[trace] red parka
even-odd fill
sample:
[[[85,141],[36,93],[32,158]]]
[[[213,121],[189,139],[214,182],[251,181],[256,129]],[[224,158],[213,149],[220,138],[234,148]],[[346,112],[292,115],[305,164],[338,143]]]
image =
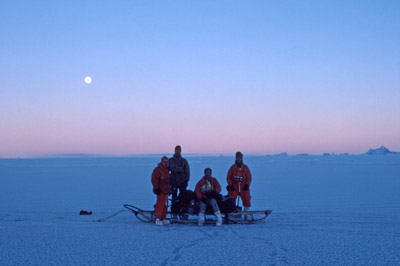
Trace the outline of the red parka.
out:
[[[151,181],[153,186],[153,189],[160,189],[161,193],[165,194],[169,194],[170,188],[170,175],[168,169],[168,167],[164,168],[160,162],[157,167],[153,170]]]
[[[204,189],[207,185],[207,180],[205,176],[204,177],[200,179],[198,183],[196,184],[195,191],[197,198],[200,199],[203,197],[207,199],[206,192],[210,192],[213,190],[218,193],[222,192],[221,191],[221,187],[219,183],[216,178],[212,177],[210,177],[209,183],[212,189],[212,190],[205,191],[202,191],[202,186]]]
[[[241,176],[242,180],[240,181],[241,187],[242,189],[246,184],[250,185],[252,180],[252,176],[249,169],[247,165],[243,164],[240,168],[235,164],[230,167],[230,168],[227,175],[227,182],[229,186],[234,185],[239,183],[238,178],[239,176],[239,180]]]

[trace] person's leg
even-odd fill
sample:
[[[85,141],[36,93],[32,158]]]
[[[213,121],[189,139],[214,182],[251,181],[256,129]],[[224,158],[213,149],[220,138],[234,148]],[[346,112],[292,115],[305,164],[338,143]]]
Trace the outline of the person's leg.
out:
[[[160,194],[164,196],[163,199],[164,204],[163,205],[162,216],[162,220],[165,220],[167,212],[168,206],[168,195],[166,194]]]
[[[205,203],[201,201],[200,202],[200,206],[199,213],[201,213],[205,214],[206,208],[207,207],[206,203]]]
[[[249,189],[245,191],[241,191],[241,195],[243,203],[243,205],[246,209],[246,207],[251,207],[251,200],[250,189]]]
[[[178,191],[177,192],[178,188],[176,185],[171,185],[172,203],[173,201],[174,203],[177,199]]]
[[[156,224],[158,225],[162,225],[161,221],[164,219],[163,215],[165,203],[165,194],[159,194],[161,195],[157,195],[157,200],[155,206],[154,204],[155,210],[155,214]]]
[[[164,196],[164,202],[162,216],[163,219],[162,220],[163,225],[165,225],[170,224],[170,220],[167,220],[166,217],[167,212],[168,208],[168,194],[163,194]]]
[[[185,190],[186,191],[184,186],[180,186],[176,188],[177,192],[178,190],[180,191],[176,193],[177,195],[178,202],[179,201],[183,201],[185,197],[184,192],[185,194]],[[188,215],[184,213],[180,213],[182,214],[179,214],[180,219],[187,220],[188,216]],[[181,202],[181,204],[185,205],[184,204],[184,202],[183,203]]]
[[[178,199],[177,198],[177,189],[176,185],[172,184],[171,185],[171,190],[170,190],[172,198],[171,205],[171,211],[173,214],[172,213],[172,218],[176,219],[177,217],[176,212],[177,207],[177,203],[176,203]]]
[[[205,218],[205,213],[207,205],[204,202],[200,201],[200,210],[198,216],[199,216],[198,221],[198,225],[201,226],[204,224]]]
[[[214,211],[214,213],[218,211],[219,211],[219,207],[217,203],[216,199],[213,198],[209,200],[208,203],[213,209]]]
[[[251,200],[250,189],[241,192],[242,199],[243,201],[244,211],[250,211],[251,205]],[[250,214],[245,214],[244,218],[247,220],[252,220],[252,215]]]
[[[216,225],[218,226],[222,225],[222,217],[220,212],[219,207],[217,203],[216,199],[213,198],[209,200],[208,203],[213,209],[214,210],[214,214],[216,217],[217,221]]]
[[[179,198],[180,194],[185,192],[186,191],[186,187],[183,185],[179,186],[178,187],[177,185],[175,194],[178,195],[175,197]],[[179,193],[178,191],[179,189]]]

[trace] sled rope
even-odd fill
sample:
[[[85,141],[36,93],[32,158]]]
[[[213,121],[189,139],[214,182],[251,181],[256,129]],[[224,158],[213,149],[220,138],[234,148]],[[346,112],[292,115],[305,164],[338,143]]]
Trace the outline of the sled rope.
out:
[[[119,214],[124,211],[126,210],[124,209],[121,210],[107,217],[101,219],[95,220],[93,221],[96,222],[103,222]]]

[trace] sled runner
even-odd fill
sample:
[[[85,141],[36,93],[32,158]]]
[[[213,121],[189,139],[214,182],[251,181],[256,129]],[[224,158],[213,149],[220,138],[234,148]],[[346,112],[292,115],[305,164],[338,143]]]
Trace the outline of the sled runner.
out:
[[[257,211],[242,211],[238,209],[233,210],[235,211],[228,212],[224,212],[223,224],[251,224],[258,223],[265,220],[272,211],[271,210]],[[191,208],[182,208],[180,212],[167,212],[167,218],[171,223],[176,224],[197,224],[198,220],[197,212],[189,210]],[[155,219],[155,214],[154,210],[143,210],[137,207],[127,204],[122,205],[130,211],[141,221],[147,223],[154,223]],[[211,209],[206,212],[206,217],[205,224],[215,224],[216,221],[213,214]]]

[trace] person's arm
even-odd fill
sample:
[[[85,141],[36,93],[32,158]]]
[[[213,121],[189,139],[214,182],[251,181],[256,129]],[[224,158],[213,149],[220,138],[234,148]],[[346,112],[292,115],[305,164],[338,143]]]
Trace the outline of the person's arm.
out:
[[[228,172],[227,176],[227,180],[228,186],[232,186],[232,178],[231,178],[233,174],[233,170],[234,170],[232,166],[231,166]]]
[[[185,158],[185,170],[184,168],[185,173],[186,183],[188,183],[190,179],[190,168],[187,160]]]
[[[153,193],[157,195],[159,195],[161,191],[160,189],[159,182],[159,178],[160,176],[158,168],[155,168],[153,171],[152,175],[152,179],[151,179],[153,187]]]
[[[153,187],[153,189],[158,189],[159,187],[159,180],[158,176],[159,177],[158,173],[157,168],[155,168],[152,173],[152,177],[151,180]]]
[[[201,186],[199,181],[196,185],[195,190],[196,195],[199,201],[203,196],[203,194],[201,192],[201,188],[200,190]]]
[[[246,166],[247,171],[245,172],[247,172],[246,183],[246,184],[250,186],[250,185],[252,181],[252,176],[249,168]]]

